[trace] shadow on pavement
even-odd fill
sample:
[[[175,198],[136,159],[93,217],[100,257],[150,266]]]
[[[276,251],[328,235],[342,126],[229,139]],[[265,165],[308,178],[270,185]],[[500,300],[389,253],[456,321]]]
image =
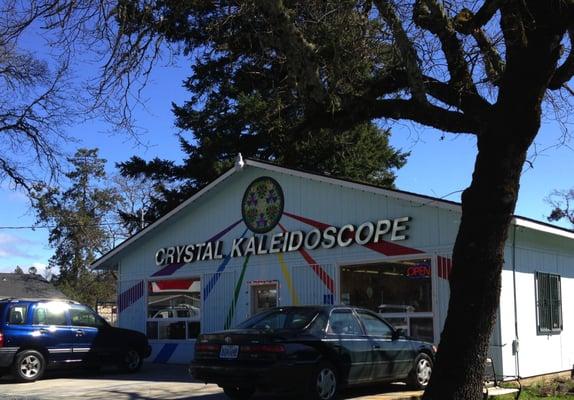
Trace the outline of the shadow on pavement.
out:
[[[186,365],[158,364],[145,363],[140,371],[133,373],[125,373],[115,367],[104,367],[99,370],[91,370],[80,366],[49,370],[46,371],[42,381],[53,379],[78,379],[101,380],[134,381],[159,382],[198,383],[188,374]],[[0,379],[0,384],[15,383],[14,378],[9,374],[7,374]]]

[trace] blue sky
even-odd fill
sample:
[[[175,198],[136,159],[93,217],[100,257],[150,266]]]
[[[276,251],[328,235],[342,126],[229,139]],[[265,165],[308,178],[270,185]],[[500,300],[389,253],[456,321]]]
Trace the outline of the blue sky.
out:
[[[155,70],[142,96],[148,99],[144,107],[137,107],[134,114],[140,127],[145,128],[140,139],[148,146],[139,146],[130,137],[120,133],[109,134],[110,127],[100,121],[93,121],[72,127],[67,132],[79,141],[64,145],[64,149],[71,154],[79,147],[98,147],[102,157],[108,160],[108,171],[115,174],[114,163],[125,160],[135,154],[147,159],[157,157],[178,160],[182,157],[176,135],[177,131],[171,111],[171,102],[180,104],[189,96],[182,87],[182,80],[189,75],[189,69],[182,67],[165,67],[160,65]],[[400,122],[392,125],[392,145],[412,152],[407,165],[398,171],[397,188],[404,190],[459,201],[461,191],[470,183],[476,151],[474,137],[465,135],[442,135],[434,130]],[[543,199],[554,189],[566,189],[574,186],[572,178],[574,151],[567,146],[542,150],[553,146],[560,142],[562,133],[556,123],[545,122],[536,140],[537,155],[533,162],[533,167],[524,170],[516,214],[544,221],[551,209]],[[8,226],[32,226],[35,220],[27,199],[22,193],[11,190],[4,182],[0,187],[0,272],[12,271],[17,264],[25,269],[33,265],[41,269],[46,265],[52,252],[48,244],[48,232],[44,229],[3,229]]]

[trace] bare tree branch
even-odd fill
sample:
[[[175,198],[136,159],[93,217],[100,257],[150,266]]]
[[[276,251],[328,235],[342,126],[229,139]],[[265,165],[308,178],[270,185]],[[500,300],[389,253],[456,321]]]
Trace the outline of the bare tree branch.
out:
[[[499,9],[504,0],[486,0],[482,6],[476,14],[474,14],[468,9],[464,8],[457,16],[455,20],[456,25],[456,29],[460,32],[468,34],[477,29],[482,27],[488,23]]]
[[[327,95],[321,81],[315,58],[315,54],[316,48],[314,44],[308,42],[292,21],[287,10],[284,5],[282,0],[256,0],[255,3],[258,7],[270,21],[270,24],[276,32],[272,38],[276,41],[275,48],[284,52],[289,64],[291,70],[301,90],[309,94],[310,98],[318,104],[323,104]]]
[[[568,30],[570,45],[570,52],[568,56],[561,66],[556,70],[553,77],[549,84],[549,88],[553,90],[559,89],[571,79],[574,75],[574,28]]]
[[[426,98],[424,89],[424,85],[416,51],[413,46],[412,42],[408,37],[403,27],[400,19],[397,15],[393,6],[386,0],[374,0],[381,16],[385,20],[393,34],[394,40],[402,58],[407,72],[407,77],[410,84],[410,91],[414,99],[420,102],[426,102]]]
[[[361,121],[377,119],[391,119],[395,120],[404,119],[433,127],[437,129],[453,133],[478,134],[477,127],[474,121],[460,112],[450,111],[428,103],[423,104],[413,99],[409,100],[395,99],[365,101],[363,97],[336,113],[323,113],[314,115],[296,129],[296,134],[320,128],[328,128],[344,130],[354,126]]]
[[[442,4],[434,0],[416,0],[413,18],[417,25],[437,36],[441,44],[442,50],[446,57],[448,70],[451,78],[449,83],[462,95],[468,92],[477,95],[477,91],[471,76],[461,41],[456,36],[456,32],[453,24],[447,15]]]

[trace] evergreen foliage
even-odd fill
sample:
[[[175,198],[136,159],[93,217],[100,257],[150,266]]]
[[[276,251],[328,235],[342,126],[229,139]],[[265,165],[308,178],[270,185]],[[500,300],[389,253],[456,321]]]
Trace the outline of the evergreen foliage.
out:
[[[65,175],[70,183],[66,190],[45,186],[36,186],[33,195],[33,204],[39,223],[50,226],[49,244],[56,250],[49,262],[49,267],[58,271],[54,280],[55,286],[70,298],[95,307],[96,300],[107,301],[114,298],[116,288],[115,279],[111,273],[97,273],[90,270],[89,265],[97,258],[109,250],[112,245],[110,226],[114,223],[109,220],[114,213],[119,197],[115,190],[102,186],[106,181],[105,160],[98,158],[98,149],[79,149],[68,161],[73,168]]]
[[[148,218],[155,218],[165,213],[231,167],[236,154],[278,163],[283,166],[315,171],[393,188],[396,170],[405,164],[408,154],[389,145],[389,132],[368,121],[343,129],[337,127],[308,129],[294,134],[294,128],[301,124],[308,110],[315,105],[315,92],[304,87],[306,83],[296,79],[290,70],[295,62],[303,69],[306,62],[272,55],[271,45],[276,39],[268,30],[268,23],[252,2],[245,2],[238,13],[236,7],[225,8],[210,2],[170,3],[161,9],[163,34],[169,41],[181,43],[192,61],[192,74],[183,84],[192,97],[182,105],[173,105],[177,127],[182,129],[180,141],[185,158],[181,165],[169,160],[155,159],[149,162],[135,156],[120,165],[121,173],[131,177],[144,176],[155,181],[158,192]],[[302,34],[314,43],[322,43],[312,55],[319,66],[321,78],[330,89],[327,101],[334,112],[338,109],[344,96],[359,96],[371,89],[365,85],[378,63],[392,57],[388,46],[375,37],[383,31],[380,22],[366,18],[356,10],[356,1],[299,1],[293,17],[299,21]],[[128,1],[123,3],[136,22],[145,15]]]

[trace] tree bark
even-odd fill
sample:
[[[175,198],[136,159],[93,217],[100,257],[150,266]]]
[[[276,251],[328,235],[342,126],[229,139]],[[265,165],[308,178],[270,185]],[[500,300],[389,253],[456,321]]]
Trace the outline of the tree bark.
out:
[[[520,177],[529,147],[540,128],[541,104],[558,59],[560,36],[549,29],[540,28],[528,34],[528,46],[513,50],[513,56],[508,59],[505,75],[502,80],[498,100],[477,139],[478,152],[471,184],[462,194],[462,217],[453,253],[453,270],[450,283],[451,290],[448,315],[442,334],[432,378],[423,398],[427,400],[477,400],[482,399],[483,375],[491,332],[496,320],[501,287],[501,271],[503,266],[504,248],[510,224],[518,196]]]

